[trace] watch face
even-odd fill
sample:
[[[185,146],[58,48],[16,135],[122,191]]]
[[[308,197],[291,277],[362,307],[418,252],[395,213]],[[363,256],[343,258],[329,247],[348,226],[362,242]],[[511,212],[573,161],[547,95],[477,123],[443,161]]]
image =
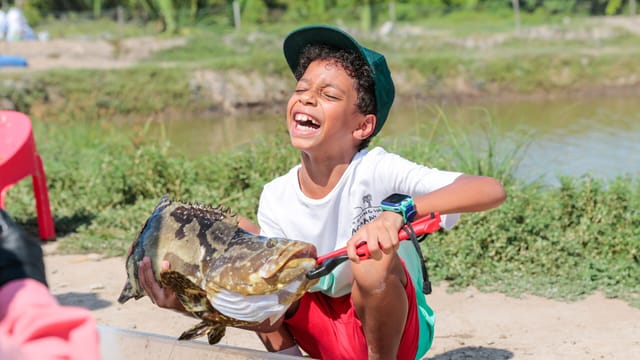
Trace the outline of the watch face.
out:
[[[409,197],[407,195],[395,193],[386,198],[384,201],[390,203],[394,204],[398,204],[400,203],[405,199]]]

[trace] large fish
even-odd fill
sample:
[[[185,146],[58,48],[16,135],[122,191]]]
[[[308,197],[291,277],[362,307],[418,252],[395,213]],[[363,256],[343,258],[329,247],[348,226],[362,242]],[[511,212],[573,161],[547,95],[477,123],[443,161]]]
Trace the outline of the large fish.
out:
[[[190,339],[207,334],[210,344],[216,344],[224,335],[226,326],[247,326],[269,319],[273,320],[283,315],[287,308],[304,294],[315,282],[304,275],[316,266],[316,249],[312,244],[293,240],[260,236],[246,231],[238,227],[238,220],[228,209],[173,201],[165,194],[145,223],[130,250],[126,262],[127,281],[118,300],[121,304],[132,298],[138,299],[146,295],[139,282],[137,263],[146,256],[150,257],[155,276],[162,285],[175,291],[182,305],[203,321],[181,334],[180,339]],[[255,306],[255,313],[248,317],[238,315],[238,304]],[[171,270],[161,272],[161,264],[164,259],[170,262]]]

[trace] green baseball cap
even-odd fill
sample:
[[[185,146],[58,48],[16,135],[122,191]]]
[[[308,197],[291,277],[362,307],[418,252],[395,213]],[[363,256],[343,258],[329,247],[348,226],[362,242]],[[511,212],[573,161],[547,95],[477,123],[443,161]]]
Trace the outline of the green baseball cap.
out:
[[[377,52],[361,46],[354,38],[345,32],[335,27],[323,25],[312,25],[299,28],[288,34],[284,41],[283,47],[285,57],[290,68],[294,74],[299,64],[299,60],[302,50],[309,44],[324,44],[341,49],[352,50],[362,55],[372,70],[372,74],[374,82],[376,103],[376,126],[373,133],[374,136],[380,131],[386,120],[394,99],[395,94],[395,90],[392,78],[384,56]]]

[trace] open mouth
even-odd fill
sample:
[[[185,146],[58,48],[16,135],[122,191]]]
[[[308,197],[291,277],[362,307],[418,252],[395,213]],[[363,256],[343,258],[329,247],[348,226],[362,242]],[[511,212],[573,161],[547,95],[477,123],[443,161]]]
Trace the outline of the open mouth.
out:
[[[279,253],[275,256],[273,256],[259,268],[259,275],[265,279],[272,277],[289,263],[301,264],[305,263],[305,260],[308,260],[309,265],[314,265],[317,254],[315,246],[309,244],[296,241],[291,241],[290,243],[283,247]],[[279,239],[281,240],[288,241],[285,239]]]
[[[305,130],[315,130],[319,128],[320,124],[316,120],[306,114],[298,113],[294,115],[294,121],[296,122],[296,126],[298,129]]]

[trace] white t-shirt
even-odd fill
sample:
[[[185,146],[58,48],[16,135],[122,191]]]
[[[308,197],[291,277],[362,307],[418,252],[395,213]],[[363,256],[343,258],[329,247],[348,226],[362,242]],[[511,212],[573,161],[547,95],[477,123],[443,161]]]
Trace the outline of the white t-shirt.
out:
[[[423,166],[386,151],[379,146],[369,151],[365,149],[356,154],[334,189],[322,199],[312,199],[304,195],[300,188],[297,175],[300,165],[295,166],[286,174],[265,185],[260,200],[257,216],[262,235],[300,240],[314,244],[321,255],[342,247],[361,226],[376,218],[381,211],[379,205],[382,200],[393,193],[407,194],[415,197],[436,190],[453,182],[462,173],[445,171]],[[331,276],[325,276],[315,290],[320,290],[332,296],[342,296],[351,290],[352,275],[347,261],[335,269]],[[447,229],[453,226],[458,218],[458,214],[442,215],[442,227]]]

